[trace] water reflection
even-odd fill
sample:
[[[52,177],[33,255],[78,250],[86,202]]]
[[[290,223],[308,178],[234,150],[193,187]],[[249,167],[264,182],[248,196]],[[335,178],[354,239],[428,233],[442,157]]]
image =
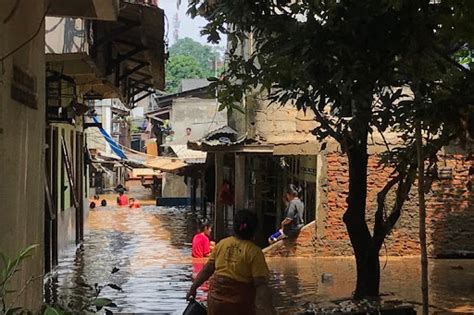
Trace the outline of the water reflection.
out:
[[[112,299],[120,307],[115,311],[128,313],[181,314],[186,305],[184,297],[191,283],[193,274],[202,266],[192,261],[190,245],[196,226],[196,217],[188,209],[146,206],[141,209],[118,208],[111,206],[91,211],[87,224],[87,234],[83,245],[77,253],[64,260],[49,279],[45,288],[45,296],[52,301],[59,295],[72,295],[71,303],[80,304],[86,290],[85,283],[114,283],[122,287],[123,291],[119,292],[108,288],[103,291],[103,295]],[[272,272],[271,285],[275,303],[280,314],[291,314],[306,307],[308,303],[316,303],[350,296],[354,286],[354,264],[352,259],[329,258],[309,259],[283,259],[269,259],[269,265]],[[443,309],[465,311],[474,308],[474,261],[462,260],[438,260],[431,262],[431,303]],[[382,275],[382,292],[388,295],[386,299],[400,299],[412,301],[420,301],[418,258],[390,259]],[[321,280],[322,273],[331,275],[326,282]],[[120,268],[119,272],[113,275],[109,272],[115,267]],[[205,298],[206,288],[200,293]]]
[[[355,283],[355,264],[351,258],[320,258],[313,260],[305,258],[297,259],[280,259],[276,258],[269,261],[269,266],[273,274],[271,279],[274,295],[278,308],[282,314],[290,314],[294,312],[304,310],[310,303],[317,304],[327,301],[347,298],[351,296]],[[433,312],[474,312],[474,260],[431,260],[430,265],[430,302]],[[385,300],[397,300],[410,301],[416,304],[421,302],[419,258],[391,258],[382,272],[381,291]],[[322,274],[329,275],[327,280],[323,279]]]
[[[111,289],[105,289],[102,294],[112,299],[119,307],[119,312],[152,312],[162,314],[182,312],[185,307],[184,296],[191,283],[192,267],[189,243],[192,238],[194,229],[193,216],[184,208],[163,208],[146,205],[143,209],[133,209],[109,207],[90,212],[87,227],[88,232],[81,250],[77,254],[75,259],[71,257],[62,262],[49,282],[60,288],[56,290],[59,295],[81,293],[85,288],[77,283],[81,281],[91,284],[112,282],[122,287],[123,291],[119,292]],[[114,267],[121,268],[118,273],[111,276],[110,272]]]

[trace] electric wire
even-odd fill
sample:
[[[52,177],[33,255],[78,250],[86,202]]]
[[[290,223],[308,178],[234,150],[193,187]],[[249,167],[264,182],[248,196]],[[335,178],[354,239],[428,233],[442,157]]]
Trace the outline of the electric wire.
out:
[[[49,10],[51,4],[49,4],[46,9],[39,24],[37,29],[31,37],[30,37],[24,42],[14,49],[12,50],[8,53],[0,58],[0,62],[2,62],[8,58],[24,47],[36,38],[36,37],[40,32],[42,28],[42,26],[45,20],[47,13]]]

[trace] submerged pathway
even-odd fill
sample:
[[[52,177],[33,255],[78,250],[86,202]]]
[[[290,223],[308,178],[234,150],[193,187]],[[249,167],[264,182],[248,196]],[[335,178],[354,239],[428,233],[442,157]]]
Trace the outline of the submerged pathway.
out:
[[[84,296],[86,285],[114,283],[120,286],[124,291],[118,291],[108,288],[104,289],[102,296],[110,298],[119,306],[113,312],[127,313],[181,314],[186,306],[185,295],[191,283],[192,265],[190,243],[195,230],[195,217],[188,209],[180,208],[158,207],[147,205],[140,209],[119,208],[114,206],[100,207],[90,212],[87,224],[87,232],[84,243],[79,251],[61,263],[46,285],[46,297],[56,299],[66,294],[73,297],[71,302]],[[355,271],[353,261],[345,258],[327,259],[295,258],[269,259],[269,264],[272,274],[271,285],[276,306],[281,314],[292,314],[297,311],[309,308],[311,303],[349,297],[353,288]],[[431,304],[453,311],[474,309],[474,260],[438,260],[431,263]],[[407,259],[390,259],[382,275],[382,292],[389,294],[389,298],[413,301],[420,301],[418,257]],[[113,268],[120,268],[116,274],[109,274]]]

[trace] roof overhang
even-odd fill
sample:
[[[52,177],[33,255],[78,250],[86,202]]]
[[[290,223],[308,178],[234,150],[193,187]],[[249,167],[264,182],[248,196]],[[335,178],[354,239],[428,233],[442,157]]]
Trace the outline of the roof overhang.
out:
[[[96,93],[102,96],[102,98],[111,98],[120,97],[120,91],[118,87],[114,86],[111,82],[101,75],[100,71],[97,67],[96,64],[88,54],[84,52],[78,52],[74,53],[68,53],[54,54],[50,53],[46,54],[46,59],[51,69],[61,69],[62,74],[72,77],[79,88],[84,87],[84,90],[92,90]]]
[[[127,104],[132,104],[152,94],[157,90],[163,90],[165,85],[164,78],[165,49],[164,32],[164,11],[157,7],[128,3],[124,2],[116,22],[95,21],[95,39],[91,50],[92,54],[105,64],[105,73],[110,76],[115,85],[120,88]],[[112,57],[110,51],[116,52]]]
[[[161,172],[159,170],[155,170],[151,168],[133,168],[132,171],[132,177],[154,176],[161,176]]]
[[[161,170],[159,171],[169,172],[173,172],[186,167],[188,165],[187,164],[179,159],[174,158],[162,157],[155,157],[157,158],[147,160],[144,164],[146,167]]]
[[[92,19],[113,21],[117,19],[119,10],[119,0],[49,0],[48,16],[53,16],[70,17]]]
[[[239,153],[250,153],[265,154],[269,153],[269,154],[273,153],[274,145],[268,144],[244,144],[224,145],[220,145],[212,146],[197,142],[188,142],[188,149],[193,150],[198,150],[210,153],[226,152]]]

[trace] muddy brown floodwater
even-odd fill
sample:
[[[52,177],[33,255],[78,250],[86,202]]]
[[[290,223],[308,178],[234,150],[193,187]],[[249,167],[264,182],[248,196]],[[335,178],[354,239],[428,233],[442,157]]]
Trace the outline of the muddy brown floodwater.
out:
[[[83,244],[76,254],[65,259],[46,282],[45,289],[45,298],[54,300],[63,295],[71,296],[72,303],[84,296],[85,288],[84,283],[115,283],[123,288],[121,292],[106,288],[102,295],[112,299],[119,306],[113,312],[124,313],[181,314],[186,305],[184,297],[191,283],[192,267],[190,243],[195,230],[195,216],[186,208],[157,207],[149,205],[139,209],[133,209],[110,207],[100,208],[90,212],[87,224],[87,234]],[[282,258],[268,260],[272,274],[271,281],[274,302],[280,314],[292,314],[309,306],[314,303],[348,297],[353,290],[355,273],[353,260],[348,258]],[[431,303],[440,309],[464,312],[474,312],[474,260],[436,260],[430,262],[430,295]],[[421,300],[419,285],[419,258],[405,258],[403,259],[389,259],[382,273],[381,291],[386,294],[385,299],[400,299],[417,302]],[[121,269],[111,276],[110,271],[115,267]]]

